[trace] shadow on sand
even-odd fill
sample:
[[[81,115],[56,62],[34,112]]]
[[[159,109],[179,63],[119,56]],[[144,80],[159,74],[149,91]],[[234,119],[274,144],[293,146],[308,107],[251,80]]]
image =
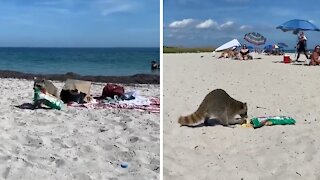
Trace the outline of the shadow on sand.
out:
[[[45,107],[41,107],[35,108],[33,104],[31,103],[23,103],[23,104],[15,106],[16,108],[23,109],[35,110],[36,109],[53,109],[51,108]]]
[[[271,61],[274,63],[283,63],[283,61]]]
[[[220,125],[225,127],[234,128],[235,128],[235,125],[233,124],[228,125],[230,126],[225,126],[221,124],[220,120],[216,119],[210,119],[206,120],[202,123],[197,125],[191,126],[193,125],[181,125],[184,126],[191,128],[195,128],[204,127],[213,126]],[[242,118],[236,118],[237,120]]]
[[[206,120],[202,123],[194,126],[190,125],[184,125],[191,128],[197,128],[207,126],[212,126],[221,125],[220,121],[217,119],[210,119]]]
[[[286,63],[292,65],[309,66],[309,65],[304,62],[306,61],[294,61],[290,63]],[[271,61],[274,63],[280,63],[285,64],[283,61]]]

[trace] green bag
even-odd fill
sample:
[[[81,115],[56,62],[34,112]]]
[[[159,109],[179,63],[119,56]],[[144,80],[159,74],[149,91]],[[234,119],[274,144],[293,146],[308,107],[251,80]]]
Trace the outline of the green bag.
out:
[[[33,100],[35,105],[36,101],[41,100],[45,100],[44,103],[47,106],[54,109],[61,110],[63,104],[64,104],[62,100],[58,99],[55,97],[51,95],[45,94],[40,91],[40,89],[36,88],[34,90],[34,96]]]
[[[267,125],[282,125],[295,124],[296,122],[293,118],[286,116],[268,116],[266,117],[256,117],[251,119],[251,123],[252,123],[254,128],[258,128]]]

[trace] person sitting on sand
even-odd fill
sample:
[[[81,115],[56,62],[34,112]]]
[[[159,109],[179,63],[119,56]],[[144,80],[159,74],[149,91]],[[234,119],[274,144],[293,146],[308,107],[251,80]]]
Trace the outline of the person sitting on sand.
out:
[[[233,49],[229,51],[230,58],[232,58],[236,57],[236,53],[235,49]]]
[[[228,58],[228,53],[226,52],[222,52],[220,56],[219,55],[218,59],[223,58]]]
[[[151,64],[151,70],[153,70],[160,69],[160,65],[155,62],[157,61],[152,61]]]
[[[320,65],[320,46],[318,45],[316,45],[312,54],[310,57],[311,61],[310,61],[309,65]]]
[[[222,52],[222,53],[218,58],[218,59],[221,58],[232,58],[236,57],[236,54],[235,49],[229,49],[226,51]]]
[[[249,55],[249,50],[246,46],[245,43],[242,47],[241,51],[240,49],[241,59],[244,60],[252,59],[252,56]]]

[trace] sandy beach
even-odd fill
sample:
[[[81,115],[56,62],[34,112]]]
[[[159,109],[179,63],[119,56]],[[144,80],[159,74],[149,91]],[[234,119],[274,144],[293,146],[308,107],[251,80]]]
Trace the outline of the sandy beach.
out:
[[[160,120],[160,113],[151,113],[132,110],[116,109],[112,110],[104,109],[95,109],[91,110],[79,107],[63,107],[62,111],[41,109],[33,110],[16,108],[23,103],[32,103],[33,93],[33,81],[14,79],[0,79],[1,84],[0,91],[2,92],[0,108],[1,117],[0,122],[0,174],[0,179],[76,179],[80,180],[109,179],[117,180],[126,179],[137,179],[142,180],[159,179],[160,153],[159,142],[160,130],[159,126]],[[125,90],[137,90],[145,97],[160,97],[159,85],[135,85],[124,85]],[[94,83],[91,87],[91,94],[100,96],[105,83]],[[63,82],[53,82],[61,90]],[[127,169],[120,167],[121,163],[128,163]]]
[[[195,53],[193,54],[164,54],[163,66],[164,70],[164,113],[163,117],[164,137],[164,179],[177,180],[212,180],[233,179],[254,180],[259,179],[263,180],[272,179],[320,179],[320,142],[318,138],[320,134],[320,108],[319,83],[320,67],[286,64],[281,63],[283,56],[272,56],[256,55],[263,59],[257,60],[245,61],[217,59],[219,52],[214,58],[212,53]],[[177,121],[180,115],[187,115],[195,111],[207,93],[218,88],[222,88],[234,98],[240,101],[247,102],[249,118],[268,115],[289,115],[297,121],[295,125],[288,125],[266,126],[256,129],[238,126],[232,128],[219,125],[194,128],[180,127]],[[301,55],[300,60],[305,60],[305,57]],[[293,60],[294,55],[290,55]]]

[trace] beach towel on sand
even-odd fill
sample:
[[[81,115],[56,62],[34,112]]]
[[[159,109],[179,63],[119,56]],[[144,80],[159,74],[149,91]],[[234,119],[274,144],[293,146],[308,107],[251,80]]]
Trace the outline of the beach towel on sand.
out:
[[[125,101],[121,101],[107,102],[104,100],[93,100],[93,101],[89,103],[81,104],[73,103],[68,105],[68,106],[77,107],[84,107],[90,109],[129,109],[141,111],[145,111],[153,113],[160,113],[160,102],[159,98],[156,98],[152,97],[150,98],[146,98],[148,102],[148,104],[142,104],[139,102],[140,104],[137,104],[137,101],[131,101],[133,100]]]
[[[89,81],[75,80],[71,79],[67,79],[63,88],[62,89],[60,96],[63,101],[66,102],[73,101],[77,102],[86,101],[87,103],[87,100],[90,96],[90,92],[91,82]],[[73,100],[73,99],[77,99],[78,100]]]

